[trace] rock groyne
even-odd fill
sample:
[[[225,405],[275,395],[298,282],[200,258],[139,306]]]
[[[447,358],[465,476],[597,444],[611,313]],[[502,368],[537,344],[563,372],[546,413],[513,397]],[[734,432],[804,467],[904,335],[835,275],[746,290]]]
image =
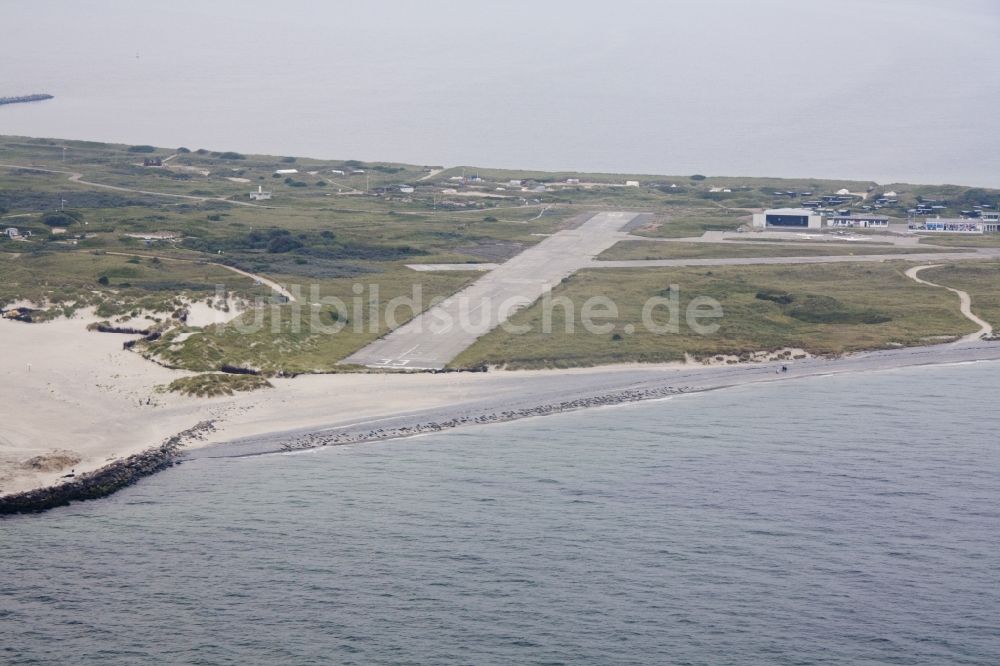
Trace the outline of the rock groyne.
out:
[[[60,484],[0,497],[0,515],[41,512],[76,501],[102,498],[134,483],[140,479],[172,466],[186,440],[199,437],[214,429],[214,421],[202,421],[194,426],[171,437],[158,446],[111,463],[96,470],[77,475]]]

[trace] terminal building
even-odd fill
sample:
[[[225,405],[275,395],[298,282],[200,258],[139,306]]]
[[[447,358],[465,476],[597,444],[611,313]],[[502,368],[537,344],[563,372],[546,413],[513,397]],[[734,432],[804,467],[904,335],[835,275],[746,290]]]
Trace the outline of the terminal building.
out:
[[[822,216],[814,211],[804,208],[783,208],[766,210],[762,213],[754,213],[752,226],[756,228],[801,229],[820,229],[822,225]]]
[[[827,218],[827,227],[852,228],[871,228],[888,229],[889,223],[889,217],[880,215],[842,215],[838,214]]]
[[[922,228],[918,228],[918,231],[941,233],[955,233],[978,234],[984,233],[985,223],[981,220],[976,219],[954,218],[927,218]]]

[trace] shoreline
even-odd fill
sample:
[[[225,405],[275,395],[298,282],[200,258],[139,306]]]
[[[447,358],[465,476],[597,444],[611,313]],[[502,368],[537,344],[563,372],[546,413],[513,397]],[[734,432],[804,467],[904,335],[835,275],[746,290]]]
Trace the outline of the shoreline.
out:
[[[589,408],[619,405],[735,386],[821,375],[983,360],[1000,360],[1000,341],[961,342],[855,353],[839,357],[780,358],[760,356],[749,362],[634,364],[538,370],[496,370],[484,373],[358,373],[273,378],[274,388],[231,396],[199,398],[156,392],[156,387],[194,373],[162,367],[122,348],[122,336],[87,331],[88,319],[79,317],[38,324],[0,321],[0,336],[9,348],[21,351],[0,358],[0,395],[8,415],[0,435],[0,512],[41,510],[76,499],[104,496],[178,460],[276,453],[429,434],[465,426],[498,423]],[[173,440],[168,456],[160,448]]]
[[[813,357],[796,361],[783,360],[720,366],[683,367],[641,366],[605,370],[607,374],[621,374],[620,382],[595,392],[568,389],[561,401],[559,391],[552,394],[557,400],[540,402],[527,399],[498,404],[489,399],[469,405],[427,410],[352,423],[333,424],[318,429],[314,427],[275,431],[214,444],[182,452],[181,459],[244,457],[320,449],[324,447],[376,442],[442,432],[468,426],[496,424],[587,409],[627,405],[762,383],[923,367],[985,362],[1000,362],[1000,343],[980,342],[966,345],[948,344],[854,353],[840,358]],[[564,370],[545,371],[566,381],[572,379]],[[642,379],[638,375],[652,372],[661,375],[653,379]],[[781,372],[782,365],[789,367],[789,372]],[[371,427],[374,423],[385,424],[381,427]]]
[[[979,343],[966,345],[949,344],[860,353],[833,359],[814,357],[796,362],[780,361],[729,366],[617,368],[591,374],[605,383],[603,388],[589,386],[545,392],[547,386],[519,400],[489,399],[384,416],[357,422],[260,432],[242,438],[216,442],[197,448],[184,448],[193,440],[203,440],[218,430],[215,420],[202,421],[168,438],[161,444],[74,477],[69,481],[0,496],[0,515],[38,513],[74,502],[106,497],[148,476],[183,462],[201,459],[246,457],[321,450],[327,447],[380,442],[443,432],[469,426],[497,424],[588,409],[621,406],[762,383],[933,366],[1000,361],[1000,343]],[[573,376],[563,371],[513,371],[507,374],[534,372],[565,386]],[[553,396],[556,400],[537,402],[546,395]],[[790,365],[789,372],[781,372],[782,364]]]

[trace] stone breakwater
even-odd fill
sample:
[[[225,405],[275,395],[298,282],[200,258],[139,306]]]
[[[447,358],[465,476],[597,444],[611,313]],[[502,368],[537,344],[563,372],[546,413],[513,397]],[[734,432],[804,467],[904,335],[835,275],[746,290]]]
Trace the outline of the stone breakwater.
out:
[[[377,428],[362,432],[311,433],[303,434],[281,444],[281,451],[292,451],[315,448],[377,441],[439,432],[464,426],[493,424],[527,418],[551,415],[581,409],[617,405],[670,397],[680,394],[703,391],[708,388],[662,386],[648,388],[620,390],[601,395],[590,396],[532,407],[493,411],[457,416],[447,420],[421,422],[389,428]]]
[[[153,474],[175,464],[179,451],[188,440],[199,439],[216,428],[213,421],[202,421],[194,426],[171,437],[158,446],[117,461],[93,471],[74,476],[60,484],[0,497],[0,515],[39,512],[68,504],[73,501],[103,498],[134,483],[143,477]]]

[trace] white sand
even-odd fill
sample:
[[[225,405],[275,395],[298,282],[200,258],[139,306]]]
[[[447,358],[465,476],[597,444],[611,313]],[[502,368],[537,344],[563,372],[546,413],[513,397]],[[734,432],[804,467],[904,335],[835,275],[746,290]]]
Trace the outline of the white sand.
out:
[[[468,406],[481,407],[484,400],[497,405],[531,402],[542,404],[571,397],[579,388],[591,393],[618,389],[651,380],[720,386],[777,379],[773,368],[692,364],[624,365],[551,371],[427,374],[362,374],[314,375],[272,380],[276,388],[230,397],[201,399],[154,392],[155,387],[191,373],[166,369],[123,349],[122,344],[132,336],[87,332],[88,319],[78,318],[37,324],[0,320],[0,401],[3,427],[0,431],[0,495],[56,483],[69,469],[42,471],[23,467],[28,458],[61,452],[62,460],[81,459],[66,466],[79,472],[100,468],[112,460],[161,444],[164,440],[205,420],[216,420],[218,430],[192,446],[229,441],[243,437],[308,428],[342,427],[423,410],[437,410],[443,416]],[[870,357],[841,361],[807,359],[795,364],[792,375],[825,374],[840,369],[856,371],[930,362],[957,362],[977,358],[1000,358],[1000,345],[980,345],[971,353],[951,345],[935,347],[876,353]]]
[[[192,373],[166,369],[122,348],[123,343],[135,336],[90,332],[85,327],[94,319],[79,317],[40,324],[0,320],[0,344],[6,352],[0,358],[0,402],[3,406],[3,428],[0,432],[0,495],[52,484],[70,469],[42,472],[23,468],[24,460],[58,451],[72,452],[82,460],[71,467],[79,472],[95,469],[118,457],[126,456],[162,443],[165,439],[206,419],[218,420],[218,430],[198,445],[258,434],[403,413],[424,408],[446,406],[490,395],[514,395],[534,376],[552,376],[545,372],[496,373],[317,375],[272,380],[276,388],[232,397],[201,399],[156,392],[155,387]],[[596,373],[598,369],[576,369],[566,373]]]

